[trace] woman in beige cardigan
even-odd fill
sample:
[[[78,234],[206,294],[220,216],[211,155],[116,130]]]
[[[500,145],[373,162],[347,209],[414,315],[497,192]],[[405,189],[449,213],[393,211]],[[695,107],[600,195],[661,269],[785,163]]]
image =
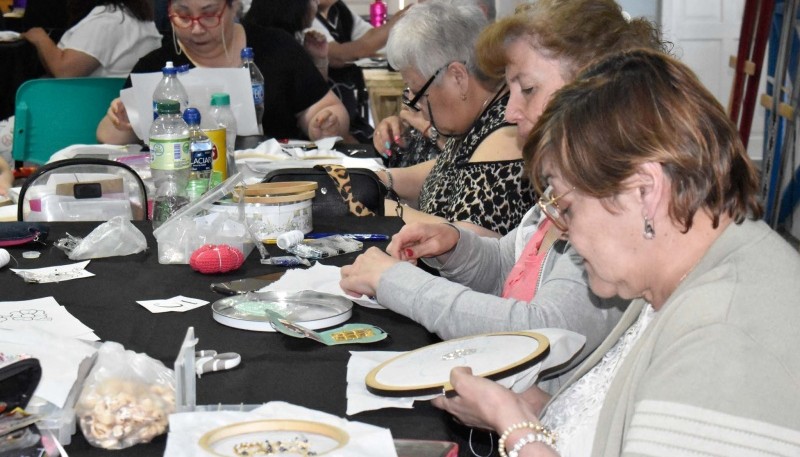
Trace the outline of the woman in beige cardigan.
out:
[[[720,105],[685,65],[664,55],[642,50],[611,56],[592,67],[555,95],[526,144],[524,155],[528,171],[540,188],[547,187],[540,202],[554,223],[561,226],[584,261],[592,291],[603,297],[616,295],[633,300],[618,326],[553,399],[535,387],[519,396],[487,379],[472,376],[468,368],[455,368],[450,377],[458,396],[434,399],[434,404],[456,415],[462,422],[499,432],[502,456],[742,455],[800,455],[800,360],[798,356],[800,312],[800,255],[762,221],[755,172],[736,131]]]

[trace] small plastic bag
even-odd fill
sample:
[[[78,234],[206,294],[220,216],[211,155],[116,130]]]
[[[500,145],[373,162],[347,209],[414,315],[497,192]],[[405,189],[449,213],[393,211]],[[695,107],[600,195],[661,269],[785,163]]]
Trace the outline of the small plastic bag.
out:
[[[100,225],[84,238],[75,237],[71,235],[61,239],[55,245],[65,251],[71,260],[80,260],[129,255],[144,251],[147,247],[145,236],[127,219],[122,216],[115,216],[108,221]]]
[[[310,240],[287,247],[286,251],[298,257],[309,259],[321,259],[335,256],[359,251],[363,249],[363,243],[359,241],[339,235],[333,235],[331,236]]]
[[[82,432],[89,443],[94,446],[106,449],[122,449],[141,443],[150,442],[153,438],[166,432],[169,414],[175,411],[175,373],[159,361],[142,354],[126,351],[120,343],[106,342],[99,348],[97,360],[85,382],[76,407],[76,412]]]

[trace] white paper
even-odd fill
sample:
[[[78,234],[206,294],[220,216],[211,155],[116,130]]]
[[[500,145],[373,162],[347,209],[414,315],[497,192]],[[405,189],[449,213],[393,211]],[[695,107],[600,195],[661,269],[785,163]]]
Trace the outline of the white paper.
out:
[[[14,330],[0,329],[0,352],[13,355],[26,354],[38,359],[42,369],[42,377],[34,395],[48,401],[58,407],[63,408],[70,391],[77,378],[80,363],[86,358],[92,356],[96,351],[96,347],[73,338],[64,338],[33,328],[27,328],[23,330]]]
[[[36,269],[10,269],[21,277],[27,282],[44,283],[61,282],[74,279],[78,279],[95,276],[94,274],[84,269],[91,262],[89,260],[67,265],[48,267]]]
[[[171,414],[169,418],[169,432],[164,455],[175,457],[210,455],[201,449],[198,442],[205,433],[226,425],[237,423],[268,419],[309,421],[322,423],[341,429],[348,434],[349,440],[345,446],[329,454],[338,457],[397,457],[392,435],[390,430],[359,422],[349,421],[333,415],[283,402],[273,401],[248,412],[228,411],[192,412]]]
[[[95,340],[99,340],[90,328],[73,316],[63,307],[59,305],[53,297],[47,297],[32,300],[0,302],[0,329],[19,330],[33,328],[59,336]]]
[[[185,312],[205,305],[209,303],[208,301],[179,295],[168,299],[146,300],[137,301],[137,303],[141,305],[153,313],[176,312]]]
[[[318,292],[341,296],[365,307],[384,309],[384,307],[377,303],[375,300],[363,295],[357,298],[346,294],[338,284],[341,278],[340,267],[328,265],[324,265],[317,261],[313,266],[307,269],[300,268],[288,269],[280,279],[260,290],[261,292],[272,291],[279,291],[294,292],[306,290],[312,290]]]
[[[201,114],[201,119],[206,119],[210,110],[211,93],[224,92],[230,95],[230,108],[237,120],[237,135],[257,135],[258,131],[249,73],[245,68],[194,68],[186,72],[178,73],[178,78],[186,90],[189,98],[189,106],[197,108]],[[137,136],[147,144],[153,111],[152,96],[158,83],[163,76],[161,72],[131,74],[132,88],[121,90],[121,97],[132,125]],[[206,125],[204,120],[201,125]]]
[[[435,398],[439,394],[433,395],[410,397],[384,397],[370,393],[366,388],[365,380],[370,371],[382,363],[404,352],[372,351],[351,351],[351,357],[348,363],[347,384],[347,415],[353,415],[360,412],[390,407],[403,408],[412,408],[414,401],[425,401]],[[529,330],[541,334],[548,338],[550,346],[550,352],[542,361],[523,371],[497,381],[500,384],[518,393],[523,392],[535,384],[541,371],[546,370],[564,363],[574,356],[585,344],[585,336],[567,330],[550,328]]]

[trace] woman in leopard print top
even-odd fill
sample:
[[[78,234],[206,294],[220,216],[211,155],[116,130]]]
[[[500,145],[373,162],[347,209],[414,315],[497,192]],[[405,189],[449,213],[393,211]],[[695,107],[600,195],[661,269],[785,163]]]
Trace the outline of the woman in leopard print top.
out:
[[[382,171],[378,174],[403,204],[386,200],[386,215],[400,215],[406,222],[423,221],[440,221],[465,222],[464,226],[482,235],[502,236],[519,224],[523,215],[534,204],[534,193],[530,183],[524,175],[516,126],[504,120],[508,93],[500,77],[488,77],[476,66],[475,43],[480,32],[488,23],[481,9],[470,3],[427,2],[414,5],[393,27],[387,46],[387,55],[392,66],[398,69],[408,86],[405,103],[410,110],[419,112],[426,126],[422,128],[423,134],[437,136],[442,151],[437,158],[413,166]],[[400,135],[399,120],[394,128],[378,127],[376,145]]]
[[[535,197],[529,182],[524,176],[522,159],[473,162],[469,160],[481,142],[498,129],[510,125],[504,119],[508,93],[496,99],[482,114],[463,138],[448,141],[424,183],[420,194],[419,209],[425,213],[439,215],[451,221],[466,221],[489,229],[503,236],[517,226],[522,217],[532,205]]]

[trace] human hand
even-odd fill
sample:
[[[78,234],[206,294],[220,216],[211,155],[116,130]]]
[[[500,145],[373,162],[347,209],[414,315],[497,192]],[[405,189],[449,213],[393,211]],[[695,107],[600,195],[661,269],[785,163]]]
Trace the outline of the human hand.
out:
[[[400,111],[399,116],[404,123],[412,127],[421,132],[425,132],[431,124],[429,120],[425,118],[421,111],[414,111],[404,106]]]
[[[397,259],[407,261],[415,261],[419,258],[426,257],[434,257],[450,251],[456,246],[460,237],[460,232],[449,224],[441,223],[413,223],[404,226],[397,234],[393,235],[392,239],[387,248],[387,253]]]
[[[535,417],[521,398],[514,392],[491,380],[473,375],[470,367],[456,367],[451,370],[450,381],[457,395],[449,398],[442,396],[434,398],[431,402],[435,407],[446,411],[456,417],[459,421],[468,426],[501,432],[512,424],[530,420],[531,417]]]
[[[322,59],[327,59],[329,50],[327,40],[323,34],[316,30],[308,29],[303,36],[303,46],[311,57],[316,61]]]
[[[311,139],[317,139],[335,136],[338,136],[340,131],[339,119],[331,109],[327,108],[323,108],[316,114],[309,124],[308,134]]]
[[[375,297],[379,281],[383,273],[399,261],[391,257],[376,247],[372,247],[358,257],[353,264],[341,268],[341,277],[340,286],[344,292],[351,296],[358,297],[365,295],[371,297]]]
[[[48,34],[42,27],[32,27],[28,31],[21,33],[21,36],[35,46],[45,40],[51,40]]]
[[[373,144],[377,151],[382,151],[387,155],[391,155],[391,145],[398,142],[402,148],[406,146],[402,139],[402,135],[404,128],[402,121],[399,116],[390,116],[380,121],[373,134]]]
[[[106,115],[117,130],[124,131],[131,131],[133,130],[128,117],[126,109],[120,98],[115,98],[110,105]]]

